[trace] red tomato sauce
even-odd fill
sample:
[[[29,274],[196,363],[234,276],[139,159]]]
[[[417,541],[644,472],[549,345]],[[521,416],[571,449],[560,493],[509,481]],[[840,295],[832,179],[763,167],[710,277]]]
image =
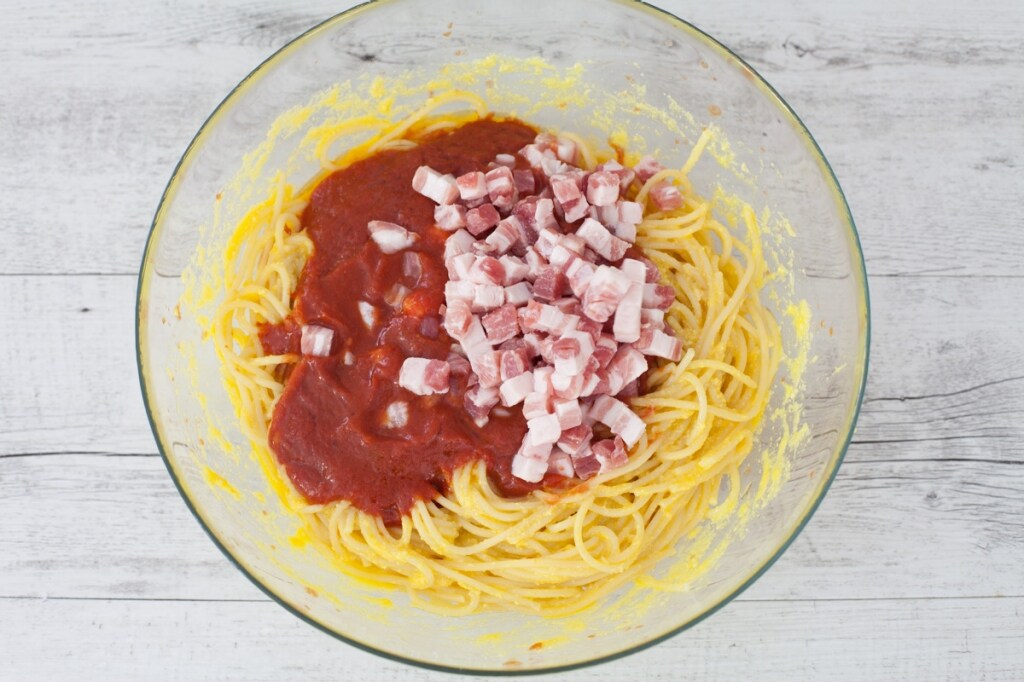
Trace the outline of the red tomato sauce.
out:
[[[330,357],[303,357],[289,373],[283,393],[273,412],[269,433],[270,446],[298,491],[314,504],[345,500],[393,525],[419,500],[430,500],[448,491],[453,471],[469,462],[484,460],[491,483],[502,496],[517,497],[539,487],[556,487],[563,479],[552,473],[538,485],[524,482],[511,476],[511,461],[527,429],[519,406],[504,417],[493,414],[485,427],[478,427],[464,410],[465,377],[454,378],[447,395],[417,396],[398,386],[399,370],[406,356],[447,359],[453,342],[443,329],[438,311],[448,277],[443,262],[444,241],[449,234],[433,226],[433,202],[412,190],[411,177],[421,164],[455,176],[482,169],[500,153],[514,154],[535,138],[536,130],[520,121],[485,119],[423,139],[415,149],[383,151],[328,176],[314,190],[301,220],[316,247],[300,278],[292,316],[280,325],[263,327],[260,339],[265,353],[299,352],[299,325],[316,323],[335,330]],[[366,224],[373,219],[394,222],[419,235],[419,240],[408,250],[385,256],[369,238]],[[386,408],[395,400],[408,403],[408,423],[402,428],[386,427]],[[402,270],[406,251],[420,252],[422,273],[415,281]],[[397,282],[411,290],[398,311],[384,299]],[[378,320],[372,332],[365,326],[357,304],[362,300],[375,306]],[[345,365],[345,353],[351,353],[352,365]]]

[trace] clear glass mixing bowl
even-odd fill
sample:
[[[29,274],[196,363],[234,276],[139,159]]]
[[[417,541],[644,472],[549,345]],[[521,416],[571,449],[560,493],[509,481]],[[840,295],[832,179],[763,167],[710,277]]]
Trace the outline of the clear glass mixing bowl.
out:
[[[186,503],[217,545],[259,588],[302,619],[353,645],[397,660],[459,672],[522,673],[577,667],[637,651],[696,624],[744,590],[778,558],[811,517],[834,477],[852,435],[866,375],[869,332],[868,295],[863,261],[853,221],[833,173],[809,132],[777,93],[735,54],[691,25],[649,6],[623,0],[519,0],[509,3],[450,0],[388,0],[357,7],[314,28],[273,55],[232,91],[201,129],[176,168],[155,217],[139,277],[137,351],[144,398],[159,447]],[[756,447],[744,468],[741,502],[750,502],[762,492],[771,452],[783,458],[772,495],[754,505],[741,526],[725,523],[701,551],[681,544],[679,561],[708,559],[710,567],[677,592],[623,590],[610,604],[565,622],[512,613],[446,618],[410,608],[402,596],[345,580],[320,550],[295,535],[298,524],[270,488],[238,428],[205,330],[218,292],[203,285],[203,263],[214,263],[232,225],[290,158],[287,179],[299,187],[316,172],[315,158],[295,154],[306,131],[330,119],[291,117],[272,147],[261,146],[282,114],[340,83],[417,73],[424,79],[449,65],[485,61],[492,54],[519,60],[526,70],[537,55],[557,71],[527,77],[492,63],[488,77],[458,83],[486,96],[494,87],[517,97],[530,121],[604,139],[610,125],[641,136],[664,160],[681,164],[704,124],[713,123],[727,138],[690,175],[697,191],[739,196],[766,219],[766,245],[778,258],[764,297],[781,322],[786,355]],[[652,109],[619,106],[602,129],[574,102],[530,109],[541,90],[559,88],[551,73],[573,73],[588,102],[621,100],[623,91],[642,96]],[[254,191],[238,190],[240,176]],[[677,113],[660,119],[650,111]]]

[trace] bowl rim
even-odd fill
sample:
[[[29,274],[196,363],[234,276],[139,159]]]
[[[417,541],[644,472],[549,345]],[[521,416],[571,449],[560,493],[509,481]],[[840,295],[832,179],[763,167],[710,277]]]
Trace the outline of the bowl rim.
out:
[[[835,450],[830,472],[822,480],[818,494],[789,535],[763,564],[736,588],[697,616],[646,641],[612,653],[570,663],[531,669],[495,669],[459,667],[424,661],[373,646],[331,628],[291,604],[265,584],[230,550],[195,506],[168,456],[150,400],[142,351],[144,330],[143,319],[147,273],[151,267],[150,255],[165,206],[176,188],[180,171],[210,126],[241,90],[267,67],[330,26],[350,20],[368,10],[400,3],[408,0],[367,0],[321,21],[290,40],[261,62],[236,85],[208,115],[189,143],[173,170],[157,206],[142,256],[137,283],[135,319],[135,354],[140,386],[148,420],[164,464],[177,490],[191,513],[214,544],[243,575],[264,594],[295,616],[319,630],[358,649],[389,660],[435,671],[468,675],[519,676],[566,672],[616,660],[647,649],[699,624],[734,600],[762,576],[787,550],[811,520],[834,481],[851,443],[865,395],[870,357],[871,325],[869,282],[860,238],[849,204],[832,167],[820,146],[800,117],[774,87],[737,53],[698,27],[668,11],[640,0],[604,0],[609,3],[644,12],[695,38],[728,60],[734,60],[737,68],[747,69],[753,77],[752,81],[777,108],[809,146],[825,170],[825,179],[834,191],[837,203],[848,224],[854,274],[859,275],[864,303],[861,357],[857,358],[861,371],[858,393],[843,443]]]

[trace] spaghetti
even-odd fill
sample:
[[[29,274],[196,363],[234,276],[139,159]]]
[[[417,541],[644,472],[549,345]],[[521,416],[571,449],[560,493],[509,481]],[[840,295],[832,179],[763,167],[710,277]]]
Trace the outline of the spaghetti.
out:
[[[487,108],[478,97],[448,92],[399,123],[365,118],[328,129],[317,150],[324,170],[297,194],[280,180],[271,198],[251,211],[238,228],[224,254],[225,297],[214,322],[214,337],[229,391],[245,431],[279,491],[308,522],[314,536],[331,549],[342,571],[374,585],[405,590],[414,605],[452,615],[499,609],[516,609],[556,617],[582,611],[640,576],[673,553],[680,539],[739,496],[740,466],[751,449],[779,361],[779,330],[757,296],[765,274],[756,221],[751,209],[743,213],[749,245],[712,217],[710,202],[695,194],[687,178],[708,139],[701,137],[683,168],[662,170],[629,192],[630,198],[647,207],[650,190],[663,180],[675,184],[685,197],[681,208],[661,213],[646,207],[636,241],[677,294],[664,319],[688,349],[680,362],[656,364],[646,375],[646,392],[630,401],[648,427],[624,466],[564,490],[536,489],[521,497],[505,497],[492,485],[485,461],[473,461],[455,470],[446,491],[431,499],[415,501],[398,522],[389,524],[345,499],[310,505],[280,473],[268,442],[268,427],[296,354],[264,355],[259,338],[260,325],[282,323],[291,312],[300,275],[314,248],[300,220],[314,187],[328,174],[385,149],[408,149],[428,135],[484,117]],[[330,147],[339,137],[358,131],[370,132],[372,138],[331,161]],[[586,168],[608,158],[575,138]],[[437,107],[456,103],[469,106],[469,113],[436,114]]]

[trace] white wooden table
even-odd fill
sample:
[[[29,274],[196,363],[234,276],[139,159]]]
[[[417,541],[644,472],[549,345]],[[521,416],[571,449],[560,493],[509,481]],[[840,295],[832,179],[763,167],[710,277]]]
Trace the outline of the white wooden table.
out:
[[[811,524],[772,570],[723,612],[671,641],[624,660],[563,677],[602,681],[633,679],[1024,680],[1024,29],[1021,0],[816,3],[803,0],[696,2],[661,0],[661,4],[732,46],[774,84],[806,121],[835,167],[861,230],[871,281],[875,331],[869,388],[857,435],[833,488]],[[177,158],[212,108],[249,70],[286,41],[351,2],[133,2],[129,0],[45,3],[0,1],[0,458],[0,680],[401,680],[446,678],[362,653],[307,626],[264,597],[213,546],[180,500],[159,457],[143,410],[134,362],[133,321],[137,267],[155,206]]]

